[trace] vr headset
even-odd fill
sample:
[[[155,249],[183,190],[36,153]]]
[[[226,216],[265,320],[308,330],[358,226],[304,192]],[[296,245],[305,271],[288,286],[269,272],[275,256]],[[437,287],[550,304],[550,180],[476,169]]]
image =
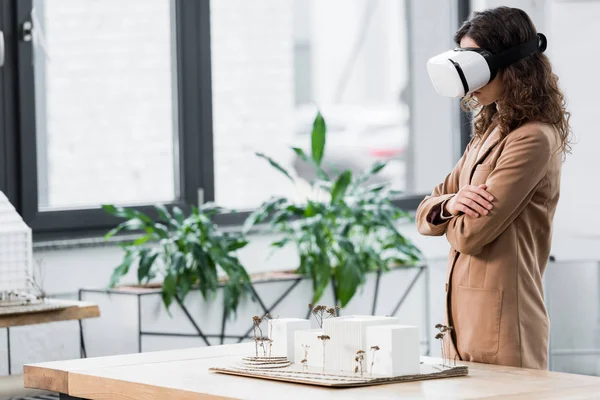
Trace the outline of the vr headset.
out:
[[[530,56],[538,52],[544,52],[547,46],[547,38],[539,32],[534,39],[494,55],[488,51],[480,48],[457,48],[440,54],[428,60],[427,67],[429,76],[437,93],[447,97],[462,97],[483,87],[495,77],[499,69],[510,65],[522,59]]]

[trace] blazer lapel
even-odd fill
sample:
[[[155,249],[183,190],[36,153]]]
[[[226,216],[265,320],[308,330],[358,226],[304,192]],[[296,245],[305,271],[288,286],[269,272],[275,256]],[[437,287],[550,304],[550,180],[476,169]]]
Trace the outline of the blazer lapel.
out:
[[[476,154],[475,162],[473,163],[473,167],[481,163],[490,151],[502,138],[500,131],[497,127],[494,127],[485,140],[484,139]]]
[[[465,176],[465,183],[469,184],[475,169],[477,165],[481,163],[489,153],[501,140],[502,136],[496,126],[494,126],[489,129],[487,134],[483,136],[476,146],[470,150],[465,167],[466,176]]]

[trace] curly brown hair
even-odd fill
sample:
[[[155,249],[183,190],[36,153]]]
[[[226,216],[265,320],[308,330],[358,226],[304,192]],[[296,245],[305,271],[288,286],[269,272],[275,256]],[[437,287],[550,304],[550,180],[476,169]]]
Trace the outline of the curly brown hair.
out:
[[[569,122],[570,114],[566,109],[566,99],[558,85],[558,78],[552,71],[551,63],[546,55],[539,52],[531,56],[520,60],[500,70],[498,74],[504,85],[504,92],[502,98],[498,100],[498,106],[494,103],[482,107],[470,93],[461,100],[462,110],[476,112],[474,119],[474,136],[482,136],[493,122],[497,122],[501,133],[505,135],[527,122],[534,121],[553,125],[559,138],[560,150],[564,155],[570,153],[572,135]],[[454,39],[458,45],[464,36],[472,39],[482,48],[492,53],[496,54],[533,39],[537,34],[536,28],[527,14],[521,9],[505,7],[499,7],[479,12],[474,12],[472,17],[464,23],[456,33]]]

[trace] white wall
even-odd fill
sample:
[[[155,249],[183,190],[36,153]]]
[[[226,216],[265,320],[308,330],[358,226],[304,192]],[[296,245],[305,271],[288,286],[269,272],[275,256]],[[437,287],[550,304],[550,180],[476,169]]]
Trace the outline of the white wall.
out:
[[[589,48],[590,42],[587,38],[597,38],[600,34],[599,20],[600,16],[600,1],[548,1],[546,5],[546,20],[549,38],[548,47],[550,56],[568,100],[568,108],[572,114],[571,122],[574,133],[578,141],[573,147],[573,154],[568,157],[563,169],[560,206],[556,218],[557,228],[575,235],[598,238],[597,226],[600,222],[600,216],[597,211],[600,190],[593,180],[594,172],[600,169],[600,160],[596,151],[600,146],[600,138],[597,127],[597,118],[600,101],[598,95],[600,84],[597,78],[597,65],[600,60],[600,53]]]

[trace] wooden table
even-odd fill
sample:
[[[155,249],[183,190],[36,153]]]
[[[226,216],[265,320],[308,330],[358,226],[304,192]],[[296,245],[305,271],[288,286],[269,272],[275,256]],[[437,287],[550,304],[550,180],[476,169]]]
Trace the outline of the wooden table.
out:
[[[26,365],[24,379],[26,387],[59,392],[64,399],[138,399],[142,400],[161,399],[175,399],[182,400],[238,398],[249,399],[350,399],[387,399],[401,397],[415,399],[474,399],[478,398],[495,399],[499,398],[518,399],[600,399],[600,378],[587,376],[469,363],[470,375],[465,377],[347,389],[334,389],[217,374],[208,371],[208,367],[229,365],[241,356],[254,353],[253,343],[230,345],[65,361]]]
[[[65,306],[65,308],[44,311],[26,312],[16,314],[0,315],[0,328],[6,328],[7,336],[8,370],[9,376],[11,373],[11,361],[10,328],[12,327],[39,324],[51,322],[88,319],[100,316],[99,307],[95,304],[88,302],[72,301],[52,299],[46,299],[47,303]],[[83,345],[83,338],[80,324],[80,336],[82,348],[82,352],[86,351]]]

